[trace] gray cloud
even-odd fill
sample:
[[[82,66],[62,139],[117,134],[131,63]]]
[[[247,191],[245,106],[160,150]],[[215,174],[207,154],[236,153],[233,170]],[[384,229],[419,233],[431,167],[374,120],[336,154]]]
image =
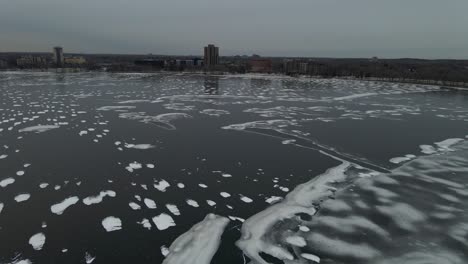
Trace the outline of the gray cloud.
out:
[[[49,51],[53,45],[63,45],[69,52],[109,53],[201,54],[201,47],[211,41],[221,46],[221,53],[228,55],[257,53],[263,55],[328,57],[371,57],[468,58],[468,18],[465,14],[468,4],[465,0],[305,0],[111,0],[0,0],[0,51]]]

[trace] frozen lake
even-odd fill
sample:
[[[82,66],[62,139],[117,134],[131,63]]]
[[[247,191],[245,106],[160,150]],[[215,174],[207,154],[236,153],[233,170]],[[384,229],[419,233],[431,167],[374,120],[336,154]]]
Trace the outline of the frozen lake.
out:
[[[167,255],[166,263],[245,263],[249,258],[261,263],[286,263],[391,264],[468,264],[468,92],[450,90],[429,86],[330,79],[316,79],[253,75],[213,76],[169,73],[145,74],[0,72],[0,263],[162,263]]]

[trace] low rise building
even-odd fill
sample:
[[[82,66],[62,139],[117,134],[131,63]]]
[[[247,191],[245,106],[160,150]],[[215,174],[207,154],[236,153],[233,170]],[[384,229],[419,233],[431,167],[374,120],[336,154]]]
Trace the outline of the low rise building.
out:
[[[65,57],[64,59],[64,63],[70,65],[81,65],[86,64],[86,59],[84,57],[80,56],[77,56],[73,57]]]
[[[23,56],[19,58],[16,61],[17,66],[22,67],[42,67],[47,66],[47,60],[45,57],[35,56]]]
[[[250,62],[252,72],[264,73],[268,73],[272,72],[272,60],[268,59],[252,59]]]

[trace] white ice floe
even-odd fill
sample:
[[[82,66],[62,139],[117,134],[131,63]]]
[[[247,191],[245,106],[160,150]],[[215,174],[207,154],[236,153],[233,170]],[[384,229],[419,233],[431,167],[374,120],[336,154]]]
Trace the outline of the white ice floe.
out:
[[[289,244],[294,246],[301,247],[305,247],[307,244],[304,238],[299,236],[289,236],[291,237],[287,237],[285,241]]]
[[[200,113],[212,116],[219,116],[223,115],[230,114],[230,112],[225,110],[213,109],[203,109],[205,110],[201,110]]]
[[[17,171],[16,174],[18,176],[22,176],[26,173],[23,171]]]
[[[7,158],[9,156],[5,154],[1,154],[3,155],[0,155],[0,160],[3,159]]]
[[[120,104],[130,104],[139,103],[150,102],[150,100],[141,99],[137,99],[135,100],[130,100],[118,102]]]
[[[164,245],[160,247],[161,253],[165,258],[170,252],[169,253],[169,248],[168,248]]]
[[[204,264],[210,264],[210,263],[220,244],[221,240],[221,236],[225,228],[230,221],[226,218],[210,214],[205,217],[203,221],[195,225],[188,231],[177,238],[169,248],[169,252],[166,258],[163,262],[163,264],[185,264],[189,263]]]
[[[206,201],[209,206],[215,206],[216,204],[217,203],[211,200],[208,200]]]
[[[170,185],[166,180],[162,180],[157,183],[156,183],[153,185],[155,189],[156,189],[162,192],[165,192],[168,187],[170,187]]]
[[[209,187],[205,184],[199,183],[201,184],[198,184],[199,187],[203,188],[207,188]]]
[[[416,158],[416,156],[411,154],[408,154],[403,157],[396,157],[389,160],[390,162],[395,164],[399,164],[403,162],[412,160],[412,159]]]
[[[104,197],[108,196],[111,197],[115,197],[116,195],[115,191],[107,190],[106,191],[102,191],[96,196],[90,196],[86,198],[83,199],[83,203],[87,205],[97,204],[98,203],[102,202]]]
[[[64,214],[63,213],[66,209],[72,205],[76,204],[79,200],[80,199],[76,196],[72,196],[74,197],[69,197],[57,204],[51,206],[51,212],[58,215]]]
[[[119,230],[123,229],[122,228],[122,223],[120,219],[116,217],[112,216],[109,216],[102,220],[102,225],[108,233],[109,232]]]
[[[227,173],[222,173],[222,177],[228,178],[233,176],[232,175]]]
[[[288,140],[284,140],[283,139],[282,144],[291,144],[296,142],[296,140],[292,139]]]
[[[45,132],[50,130],[59,128],[59,126],[55,125],[36,125],[38,126],[33,126],[25,128],[19,130],[19,132],[33,132],[40,133]]]
[[[241,198],[240,198],[243,202],[248,203],[252,203],[253,201],[251,198],[241,195]]]
[[[9,185],[14,183],[15,181],[15,179],[10,177],[11,178],[7,178],[0,181],[0,187],[5,187]]]
[[[318,256],[311,254],[306,253],[302,253],[301,256],[302,257],[305,259],[313,261],[317,263],[320,263],[320,258]]]
[[[133,172],[135,170],[142,169],[142,164],[135,161],[131,163],[129,163],[129,164],[126,168],[129,172]]]
[[[127,143],[123,146],[125,146],[125,148],[131,149],[135,149],[144,150],[151,149],[156,147],[155,145],[147,144],[131,144]]]
[[[137,108],[134,106],[104,106],[96,109],[99,111],[103,111],[118,110],[125,110]]]
[[[42,189],[46,188],[49,184],[47,183],[42,183],[38,186]]]
[[[140,210],[141,208],[142,207],[134,202],[130,202],[129,205],[133,210]]]
[[[378,93],[363,93],[361,94],[355,94],[347,96],[340,97],[336,97],[332,99],[336,101],[349,100],[357,98],[366,97],[371,96],[378,95]]]
[[[0,213],[1,213],[4,207],[4,204],[2,203],[0,203]]]
[[[154,200],[148,198],[144,198],[144,202],[146,206],[150,209],[154,209],[157,208],[156,203]]]
[[[144,218],[143,218],[141,222],[137,222],[137,223],[142,225],[145,228],[149,230],[151,230],[152,227],[150,221],[148,219]]]
[[[153,164],[146,164],[146,167],[151,169],[155,168],[155,165]]]
[[[27,201],[30,197],[31,195],[26,193],[24,194],[20,194],[18,195],[14,198],[16,202],[22,202]]]
[[[152,218],[153,221],[156,226],[159,230],[165,230],[172,226],[174,226],[176,225],[174,221],[170,215],[163,213],[159,215]]]
[[[265,201],[270,204],[276,203],[277,202],[283,200],[283,197],[277,196],[273,196],[266,198],[266,200]]]
[[[84,130],[82,131],[80,131],[79,134],[81,136],[88,134],[88,131]]]
[[[304,213],[312,216],[317,212],[313,204],[321,200],[332,194],[335,188],[329,185],[332,183],[342,181],[346,178],[345,172],[350,167],[350,163],[344,161],[341,165],[335,167],[305,183],[298,186],[286,196],[284,200],[260,212],[246,220],[242,226],[241,230],[242,234],[241,239],[235,243],[252,261],[262,264],[268,263],[259,254],[263,252],[281,260],[294,260],[294,256],[285,248],[270,242],[265,238],[265,234],[279,221],[293,217],[297,214]]]
[[[185,201],[187,202],[186,203],[191,206],[194,207],[199,207],[198,201],[197,203],[195,200],[189,199]]]
[[[182,189],[183,188],[186,186],[182,183],[178,183],[177,186]]]
[[[33,249],[37,250],[41,250],[43,247],[45,243],[46,239],[45,235],[42,233],[38,233],[34,235],[29,239],[29,243],[33,248]]]
[[[231,196],[229,193],[225,192],[221,192],[220,195],[225,198],[227,198]]]
[[[177,206],[172,204],[166,204],[166,208],[173,214],[177,216],[181,215],[180,214],[180,212]]]

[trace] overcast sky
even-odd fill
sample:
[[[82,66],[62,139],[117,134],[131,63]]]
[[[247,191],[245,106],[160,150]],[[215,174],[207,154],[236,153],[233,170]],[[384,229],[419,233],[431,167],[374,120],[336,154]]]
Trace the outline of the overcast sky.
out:
[[[209,42],[220,46],[220,55],[250,54],[254,53],[267,56],[350,57],[371,57],[468,58],[468,0],[0,0],[0,51],[50,51],[53,45],[63,45],[65,52],[101,53],[164,54],[197,55],[202,54],[202,47]]]

